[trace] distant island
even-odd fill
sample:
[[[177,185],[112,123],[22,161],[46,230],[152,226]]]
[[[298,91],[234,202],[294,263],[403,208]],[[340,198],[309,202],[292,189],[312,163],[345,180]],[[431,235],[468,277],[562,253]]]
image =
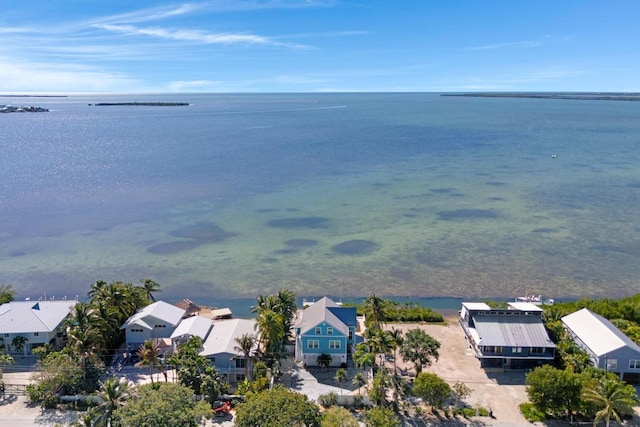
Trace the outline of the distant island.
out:
[[[441,96],[481,97],[506,98],[526,98],[549,99],[582,100],[626,101],[640,101],[640,93],[567,93],[548,93],[506,92],[502,93],[451,93],[441,94]]]
[[[0,104],[0,113],[12,113],[35,112],[48,112],[48,109],[36,106],[22,106],[4,105]]]
[[[115,102],[113,103],[101,103],[89,104],[89,106],[188,106],[191,104],[184,102]]]

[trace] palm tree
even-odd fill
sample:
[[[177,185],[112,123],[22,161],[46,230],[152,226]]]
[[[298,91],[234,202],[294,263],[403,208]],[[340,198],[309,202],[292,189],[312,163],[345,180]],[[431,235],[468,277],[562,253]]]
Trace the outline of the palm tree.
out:
[[[140,348],[137,353],[140,359],[140,364],[147,367],[151,382],[153,385],[153,374],[152,369],[159,366],[159,347],[154,343],[150,341],[145,341],[143,345]]]
[[[93,422],[92,425],[100,425],[104,423],[107,427],[111,427],[111,420],[114,411],[124,405],[126,400],[128,397],[128,387],[125,382],[121,382],[116,378],[111,377],[107,379],[102,385],[102,392],[99,394],[100,402],[97,406],[91,408]]]
[[[375,359],[376,357],[374,353],[372,353],[369,347],[366,343],[361,343],[355,346],[355,350],[352,356],[355,365],[359,368],[364,370],[373,367],[375,364]]]
[[[381,298],[373,294],[364,301],[363,311],[365,316],[365,328],[374,330],[381,329],[383,324],[387,319],[387,313],[386,302]]]
[[[153,294],[160,291],[160,284],[150,279],[146,278],[141,280],[142,284],[143,284],[142,288],[144,292],[144,296],[149,303],[155,302],[156,300]]]
[[[86,303],[78,303],[73,308],[66,322],[68,329],[68,345],[81,359],[85,380],[87,372],[87,360],[97,361],[99,358],[99,354],[104,347],[103,336],[98,327],[101,320],[96,315],[95,311]]]
[[[280,351],[285,333],[282,316],[271,309],[261,310],[256,319],[256,327],[259,331],[259,341],[262,347],[262,351],[267,355],[271,355]]]
[[[622,422],[621,416],[627,415],[633,413],[633,408],[638,402],[638,398],[634,388],[619,380],[609,376],[605,376],[596,382],[594,386],[585,388],[583,392],[583,399],[594,404],[599,409],[596,413],[593,426],[596,426],[600,420],[605,420],[606,426],[609,427],[611,418],[613,418],[618,422]]]
[[[250,379],[250,369],[251,355],[253,350],[256,343],[256,337],[252,334],[247,333],[235,338],[236,346],[234,346],[234,351],[240,352],[243,354],[244,360],[245,378]]]
[[[394,361],[394,375],[397,375],[397,352],[404,340],[403,333],[401,329],[392,328],[389,332],[390,336],[392,340],[392,345]]]
[[[348,379],[348,374],[345,368],[339,368],[336,372],[334,379],[339,383],[340,389],[340,393],[342,396],[342,383]]]
[[[24,353],[26,351],[25,349],[27,341],[28,343],[28,338],[24,336],[17,336],[12,339],[12,344],[16,351],[20,353],[20,352]]]
[[[316,362],[318,366],[318,367],[328,369],[333,359],[331,355],[325,353],[321,353],[317,358]]]
[[[372,353],[380,356],[379,368],[384,369],[385,367],[385,355],[389,353],[393,348],[394,343],[390,333],[381,329],[375,329],[373,333],[368,333],[366,343],[369,347]]]
[[[354,376],[352,380],[352,384],[358,389],[358,395],[362,395],[360,390],[362,386],[366,384],[366,380],[361,372],[357,372]]]

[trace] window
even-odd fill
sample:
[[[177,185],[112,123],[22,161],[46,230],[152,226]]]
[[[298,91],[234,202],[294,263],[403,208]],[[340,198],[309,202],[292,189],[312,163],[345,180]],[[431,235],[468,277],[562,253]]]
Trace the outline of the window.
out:
[[[8,338],[10,335],[11,334],[5,333],[4,336],[6,338]]]
[[[320,327],[316,327],[315,330],[315,334],[317,335],[321,334],[321,329]]]
[[[333,335],[333,327],[327,327],[327,334],[329,335]]]
[[[629,363],[629,369],[640,369],[640,360],[630,360]]]
[[[497,346],[495,351],[497,354],[501,354],[503,351],[503,347],[501,346]]]
[[[544,353],[544,349],[540,347],[532,347],[531,349],[531,353],[539,354]]]
[[[338,340],[330,340],[329,343],[329,348],[332,349],[340,349],[341,347],[341,342]]]
[[[353,331],[350,329],[349,328],[349,333],[348,338],[349,340],[353,340]]]
[[[512,353],[522,353],[522,347],[512,347]]]
[[[239,383],[244,381],[245,379],[245,378],[244,374],[236,374],[235,376],[236,382],[238,382]]]
[[[617,359],[606,359],[606,365],[605,367],[607,371],[616,370],[617,368]]]
[[[308,349],[319,349],[319,340],[309,340],[307,345]]]
[[[245,359],[243,358],[236,358],[235,361],[235,367],[238,368],[244,368],[245,366]]]
[[[155,328],[166,328],[166,325],[162,324],[163,325],[155,325]]]
[[[34,332],[33,335],[35,337],[39,336],[39,332]]]
[[[131,330],[132,333],[139,333],[143,332],[143,329],[133,328]]]

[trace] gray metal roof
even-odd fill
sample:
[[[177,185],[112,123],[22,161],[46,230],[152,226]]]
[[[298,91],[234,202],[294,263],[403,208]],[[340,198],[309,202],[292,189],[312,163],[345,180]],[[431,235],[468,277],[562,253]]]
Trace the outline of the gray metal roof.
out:
[[[516,316],[494,315],[476,315],[474,319],[475,328],[480,340],[477,345],[484,346],[523,347],[532,347],[553,348],[555,345],[548,336],[540,317],[536,316]]]
[[[71,310],[78,302],[74,300],[61,300],[59,301],[15,301],[4,304],[0,306],[0,333],[11,333],[15,334],[39,332],[53,332],[57,327],[69,314]]]
[[[626,346],[640,354],[640,348],[637,344],[618,329],[609,321],[585,308],[565,316],[561,319],[565,326],[571,330],[596,356],[603,356],[612,351]]]

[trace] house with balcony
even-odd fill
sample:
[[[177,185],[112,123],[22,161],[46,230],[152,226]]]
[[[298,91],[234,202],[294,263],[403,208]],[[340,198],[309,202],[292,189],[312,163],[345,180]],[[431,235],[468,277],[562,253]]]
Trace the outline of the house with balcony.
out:
[[[245,360],[244,354],[236,349],[238,345],[236,339],[245,334],[249,334],[256,335],[256,322],[252,319],[245,319],[237,318],[214,322],[212,327],[203,345],[203,349],[199,354],[210,360],[211,364],[217,368],[221,373],[226,376],[228,382],[233,383],[242,382],[245,378],[245,367],[251,360]],[[257,342],[255,347],[254,352],[257,348]]]
[[[542,318],[543,309],[531,303],[523,302],[515,302],[509,303],[507,309],[493,309],[485,303],[471,302],[463,302],[459,317],[459,322],[469,344],[483,368],[500,370],[507,369],[528,369],[546,363],[552,362],[555,356],[555,345],[549,337],[543,323]]]
[[[29,355],[34,348],[47,344],[55,348],[63,345],[64,333],[64,322],[77,302],[77,300],[63,300],[21,301],[8,302],[0,306],[0,343],[6,353]]]
[[[586,308],[584,308],[561,318],[561,320],[568,334],[576,344],[587,352],[594,366],[618,374],[621,379],[632,381],[640,381],[640,346],[614,326],[610,321]]]
[[[357,341],[356,331],[358,326],[355,307],[343,307],[326,296],[318,301],[309,304],[297,312],[295,324],[295,355],[296,361],[301,362],[306,366],[318,366],[317,360],[320,355],[325,354],[331,356],[331,366],[340,366],[348,361],[348,357]]]

